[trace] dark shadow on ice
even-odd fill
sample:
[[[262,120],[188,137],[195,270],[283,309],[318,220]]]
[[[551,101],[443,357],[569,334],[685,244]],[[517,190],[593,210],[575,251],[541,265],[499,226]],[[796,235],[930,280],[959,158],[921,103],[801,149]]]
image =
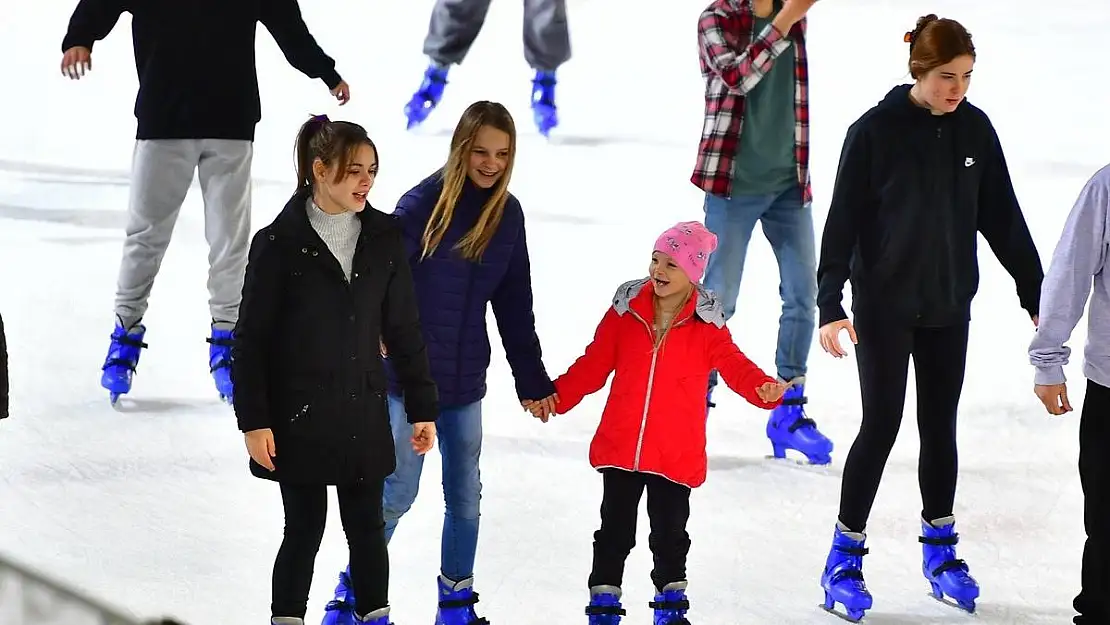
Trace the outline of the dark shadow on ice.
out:
[[[117,402],[115,409],[122,413],[147,413],[152,414],[159,413],[208,411],[222,407],[231,408],[216,399],[209,402],[193,400],[180,400],[131,397],[123,396]]]

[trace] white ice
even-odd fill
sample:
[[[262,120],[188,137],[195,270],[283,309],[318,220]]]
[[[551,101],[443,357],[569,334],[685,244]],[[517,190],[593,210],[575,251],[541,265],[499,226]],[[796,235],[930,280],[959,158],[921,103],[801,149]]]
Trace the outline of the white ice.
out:
[[[95,50],[93,73],[80,83],[61,78],[59,45],[74,1],[6,2],[0,28],[0,297],[11,353],[12,418],[0,424],[0,551],[143,615],[173,614],[194,625],[267,623],[272,560],[281,539],[281,508],[276,486],[250,477],[233,413],[218,402],[206,368],[206,256],[199,193],[190,193],[150,303],[148,343],[132,395],[114,412],[97,380],[107,345],[125,211],[136,83],[127,16]],[[370,201],[387,212],[401,193],[442,163],[457,114],[474,99],[502,100],[514,112],[522,135],[513,188],[527,209],[539,330],[551,374],[560,374],[585,347],[617,283],[643,274],[656,232],[678,220],[700,218],[702,197],[688,180],[702,123],[694,21],[707,1],[613,2],[570,0],[574,58],[560,74],[561,129],[549,145],[534,132],[528,107],[530,74],[521,56],[520,2],[496,2],[474,52],[453,75],[446,101],[418,133],[406,133],[401,110],[423,71],[421,42],[431,3],[314,0],[301,3],[310,28],[352,86],[352,104],[337,109],[323,86],[291,69],[262,27],[257,47],[263,111],[256,144],[255,228],[266,224],[292,189],[292,137],[307,113],[322,112],[366,124],[380,146],[382,170]],[[1101,0],[974,2],[963,0],[823,0],[811,13],[813,172],[818,231],[823,223],[844,131],[855,118],[906,76],[903,32],[927,11],[958,18],[974,33],[980,54],[970,98],[989,113],[1002,136],[1018,193],[1046,263],[1066,214],[1085,179],[1106,161],[1105,77],[1110,11]],[[960,426],[961,471],[956,512],[964,541],[959,549],[983,587],[978,622],[1010,625],[1067,623],[1078,587],[1082,541],[1082,498],[1077,475],[1077,415],[1050,419],[1031,393],[1032,372],[1024,353],[1033,328],[1017,303],[1013,283],[984,244]],[[725,392],[710,419],[710,478],[693,496],[690,618],[701,625],[838,623],[821,609],[818,580],[836,517],[842,464],[859,423],[857,374],[852,358],[837,362],[814,346],[810,375],[811,414],[837,444],[831,469],[816,473],[767,460],[764,414]],[[484,498],[477,576],[481,612],[496,624],[581,623],[601,486],[585,455],[605,394],[544,426],[520,411],[501,350],[496,346],[485,413]],[[890,459],[870,524],[866,576],[876,599],[871,624],[971,623],[971,617],[930,599],[920,568],[914,394],[911,386],[904,432]],[[427,462],[423,494],[401,524],[392,546],[391,600],[398,625],[433,622],[442,509],[436,453]],[[732,328],[741,347],[761,365],[772,368],[779,303],[774,255],[757,233]],[[334,506],[317,564],[308,621],[316,622],[347,557]],[[629,623],[648,623],[651,588],[646,516],[642,516],[639,545],[628,562],[625,591]],[[1082,403],[1081,371],[1069,366],[1075,404]]]

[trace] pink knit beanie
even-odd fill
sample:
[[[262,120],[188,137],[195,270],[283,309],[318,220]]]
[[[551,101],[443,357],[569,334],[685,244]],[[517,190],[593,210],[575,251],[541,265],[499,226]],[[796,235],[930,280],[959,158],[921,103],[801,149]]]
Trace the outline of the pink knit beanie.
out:
[[[702,280],[710,254],[717,248],[717,237],[701,223],[696,221],[679,223],[663,232],[655,242],[654,251],[665,253],[672,257],[677,265],[684,271],[690,280],[696,283]]]

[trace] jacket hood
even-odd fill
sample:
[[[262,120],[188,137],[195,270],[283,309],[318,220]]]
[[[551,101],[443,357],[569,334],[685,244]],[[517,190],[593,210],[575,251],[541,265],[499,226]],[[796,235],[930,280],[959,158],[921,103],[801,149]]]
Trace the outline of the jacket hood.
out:
[[[706,289],[701,284],[695,284],[696,294],[693,314],[698,318],[719,328],[724,327],[726,323],[723,306],[714,293]],[[613,296],[612,305],[618,315],[623,315],[631,310],[633,301],[644,289],[649,287],[650,278],[643,278],[622,283]]]

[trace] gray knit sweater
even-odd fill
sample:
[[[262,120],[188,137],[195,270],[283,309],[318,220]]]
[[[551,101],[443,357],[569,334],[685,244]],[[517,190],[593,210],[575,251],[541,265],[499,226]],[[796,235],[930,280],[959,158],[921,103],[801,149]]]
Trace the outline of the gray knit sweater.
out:
[[[336,215],[326,213],[317,206],[311,197],[307,203],[307,213],[310,224],[324,242],[329,250],[338,261],[348,281],[350,281],[354,254],[359,236],[361,232],[361,222],[356,213],[346,212]]]

